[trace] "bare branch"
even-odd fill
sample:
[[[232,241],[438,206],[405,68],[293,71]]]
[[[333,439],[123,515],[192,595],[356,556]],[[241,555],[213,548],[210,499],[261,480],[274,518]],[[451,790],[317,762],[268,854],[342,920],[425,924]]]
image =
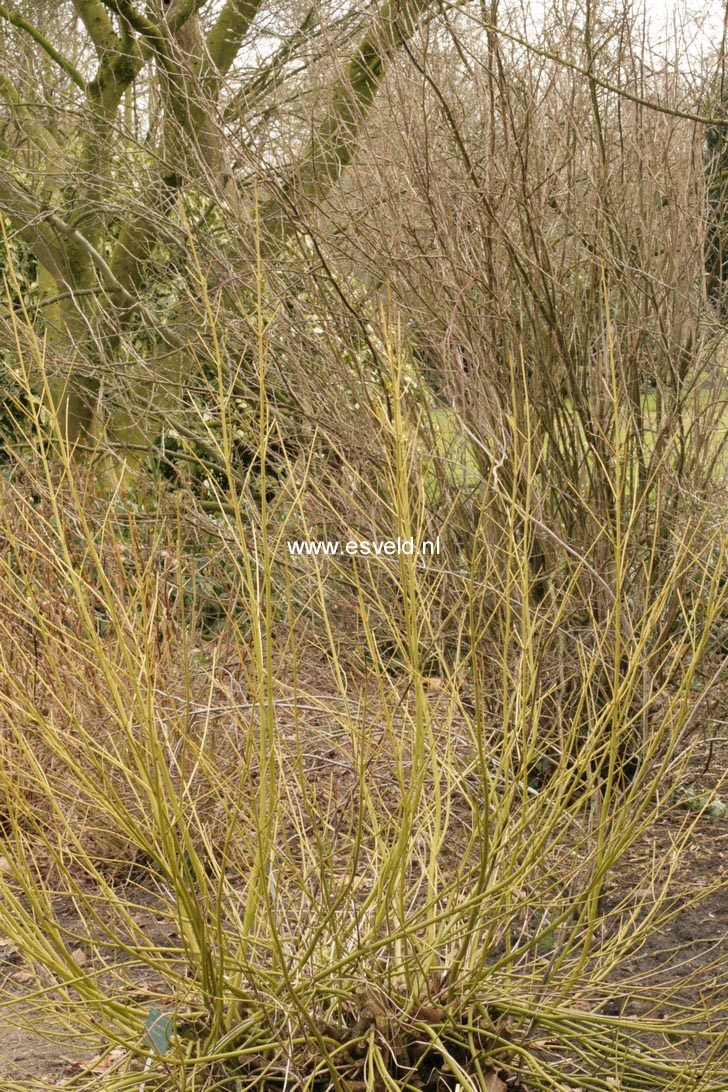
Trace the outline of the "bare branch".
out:
[[[48,128],[38,122],[29,108],[27,101],[21,98],[12,82],[7,76],[0,72],[0,91],[5,98],[16,117],[22,120],[22,130],[44,155],[54,155],[58,153],[59,147],[58,142]]]
[[[173,7],[171,7],[166,17],[166,21],[169,29],[172,34],[176,33],[187,21],[191,17],[204,7],[208,0],[177,0]]]
[[[68,269],[63,249],[54,232],[49,231],[43,214],[39,210],[38,204],[17,179],[6,169],[0,167],[0,212],[7,217],[23,240],[31,246],[38,260],[60,284],[68,284]]]
[[[4,5],[0,4],[0,18],[3,18],[12,25],[28,34],[83,92],[87,91],[87,84],[85,79],[72,63],[57,50],[35,25],[14,11],[9,9]]]
[[[708,126],[724,124],[724,118],[712,117],[664,105],[631,92],[597,75],[590,66],[585,67],[554,52],[537,46],[520,36],[507,31],[501,26],[483,19],[476,19],[477,24],[485,29],[498,34],[502,38],[521,46],[531,54],[554,62],[569,71],[585,77],[593,84],[622,98],[656,112],[680,119],[691,121]]]
[[[120,41],[102,3],[98,0],[73,0],[74,8],[82,21],[99,55],[106,51],[114,50],[120,48]]]
[[[227,73],[236,57],[251,25],[261,6],[262,0],[227,0],[216,22],[208,34],[206,44],[209,57],[217,72],[221,77]]]
[[[329,113],[313,138],[307,152],[297,167],[286,189],[307,201],[324,195],[349,161],[356,146],[361,123],[374,97],[375,91],[383,76],[385,62],[413,33],[421,16],[429,6],[431,0],[390,0],[383,7],[372,30],[364,37],[348,67],[344,78],[335,89]],[[276,218],[275,211],[271,210],[273,223]]]
[[[225,120],[233,119],[243,103],[247,106],[260,95],[278,84],[280,75],[291,55],[300,43],[307,39],[316,21],[316,9],[311,7],[301,24],[291,36],[279,48],[272,56],[264,68],[258,70],[253,78],[244,84],[231,100],[227,103],[224,113]]]

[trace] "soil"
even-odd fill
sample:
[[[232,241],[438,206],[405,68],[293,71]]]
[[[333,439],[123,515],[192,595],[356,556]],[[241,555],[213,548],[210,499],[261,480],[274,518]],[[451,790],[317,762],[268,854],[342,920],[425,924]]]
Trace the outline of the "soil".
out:
[[[28,980],[31,974],[22,967],[20,957],[12,945],[3,943],[0,947],[0,958],[2,1006],[0,1013],[2,1036],[0,1040],[0,1082],[33,1078],[42,1079],[51,1084],[72,1064],[93,1055],[72,1041],[58,1038],[60,1030],[47,1020],[40,1019],[34,1006],[25,999],[31,986]]]

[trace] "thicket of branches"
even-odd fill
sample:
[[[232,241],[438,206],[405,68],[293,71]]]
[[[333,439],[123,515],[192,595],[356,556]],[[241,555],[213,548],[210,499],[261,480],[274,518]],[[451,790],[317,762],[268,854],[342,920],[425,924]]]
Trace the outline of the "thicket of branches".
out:
[[[376,475],[383,416],[390,414],[381,321],[399,326],[413,409],[429,421],[431,446],[451,446],[469,470],[438,486],[438,504],[458,508],[453,542],[469,549],[485,493],[492,492],[493,526],[517,503],[522,510],[535,596],[541,600],[566,577],[575,552],[612,587],[609,537],[619,508],[629,520],[629,573],[655,588],[669,564],[671,530],[694,517],[712,486],[724,416],[719,296],[722,226],[721,55],[708,56],[694,74],[695,55],[649,52],[640,19],[628,7],[570,6],[534,22],[528,13],[471,4],[396,3],[367,9],[178,2],[154,6],[102,2],[4,7],[4,154],[0,195],[10,241],[26,273],[11,302],[45,343],[46,399],[70,440],[106,445],[105,474],[161,457],[171,478],[183,478],[196,458],[202,479],[230,488],[215,450],[219,412],[232,413],[240,481],[256,458],[257,330],[250,314],[262,303],[267,343],[267,379],[280,448],[294,461],[314,440],[340,491],[342,458],[357,475]],[[520,465],[516,453],[524,429],[539,453],[538,466]],[[224,407],[209,362],[222,354]],[[625,467],[615,490],[615,466]]]
[[[556,1088],[565,1057],[579,1087],[670,1088],[697,1072],[706,1089],[726,1086],[716,1011],[673,1010],[661,1049],[642,1057],[656,1024],[591,1020],[631,945],[672,912],[660,864],[607,910],[604,887],[625,854],[676,801],[700,746],[706,704],[725,667],[725,103],[722,48],[656,47],[630,4],[572,3],[536,15],[515,5],[391,0],[382,4],[93,0],[0,4],[0,208],[5,241],[2,365],[6,379],[0,589],[6,617],[0,678],[3,819],[17,849],[3,886],[2,920],[28,959],[52,974],[58,1015],[95,1033],[89,1012],[169,1089],[296,1079],[299,1087],[432,1087],[444,1072],[452,1086]],[[178,1040],[167,1062],[150,1053],[146,1014],[69,960],[62,928],[48,930],[59,890],[93,920],[92,888],[113,905],[107,972],[126,954],[154,973],[157,1002],[177,1019]],[[289,539],[389,539],[442,539],[444,558],[381,564],[289,554]],[[181,936],[171,955],[148,941],[112,879],[131,862]],[[306,746],[330,741],[347,799],[310,780]],[[547,1063],[532,1037],[554,1033],[561,1053]],[[676,1055],[699,1030],[701,1068]],[[135,994],[130,970],[118,994]]]

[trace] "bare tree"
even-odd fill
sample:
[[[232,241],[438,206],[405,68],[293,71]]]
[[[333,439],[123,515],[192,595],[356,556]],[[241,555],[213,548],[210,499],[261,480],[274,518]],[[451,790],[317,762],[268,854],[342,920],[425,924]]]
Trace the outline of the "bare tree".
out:
[[[260,0],[156,0],[145,5],[125,0],[75,0],[58,4],[38,2],[0,5],[3,29],[1,85],[3,116],[0,210],[35,255],[41,292],[41,312],[53,369],[52,405],[69,440],[75,442],[104,426],[131,447],[147,444],[143,404],[153,405],[166,384],[184,381],[185,305],[172,306],[188,238],[208,229],[221,209],[233,210],[235,223],[246,225],[247,246],[227,253],[230,260],[254,253],[256,233],[269,231],[269,248],[283,244],[291,229],[291,214],[326,196],[355,152],[361,126],[390,58],[411,35],[428,4],[423,0],[393,0],[367,9],[267,4]],[[119,375],[140,373],[132,405],[103,424],[104,385]],[[291,156],[277,164],[275,147],[287,131]],[[259,212],[254,189],[261,187]]]

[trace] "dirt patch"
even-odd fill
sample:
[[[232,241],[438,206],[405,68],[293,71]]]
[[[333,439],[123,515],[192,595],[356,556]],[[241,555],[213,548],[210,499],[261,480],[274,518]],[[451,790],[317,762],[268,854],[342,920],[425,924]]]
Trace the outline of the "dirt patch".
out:
[[[15,1004],[4,1001],[0,1016],[2,1027],[2,1047],[0,1051],[0,1081],[42,1079],[49,1083],[61,1078],[77,1063],[86,1062],[99,1052],[85,1044],[80,1045],[72,1039],[58,1041],[59,1029],[46,1020],[42,1023],[38,1022],[37,1014],[19,998]]]

